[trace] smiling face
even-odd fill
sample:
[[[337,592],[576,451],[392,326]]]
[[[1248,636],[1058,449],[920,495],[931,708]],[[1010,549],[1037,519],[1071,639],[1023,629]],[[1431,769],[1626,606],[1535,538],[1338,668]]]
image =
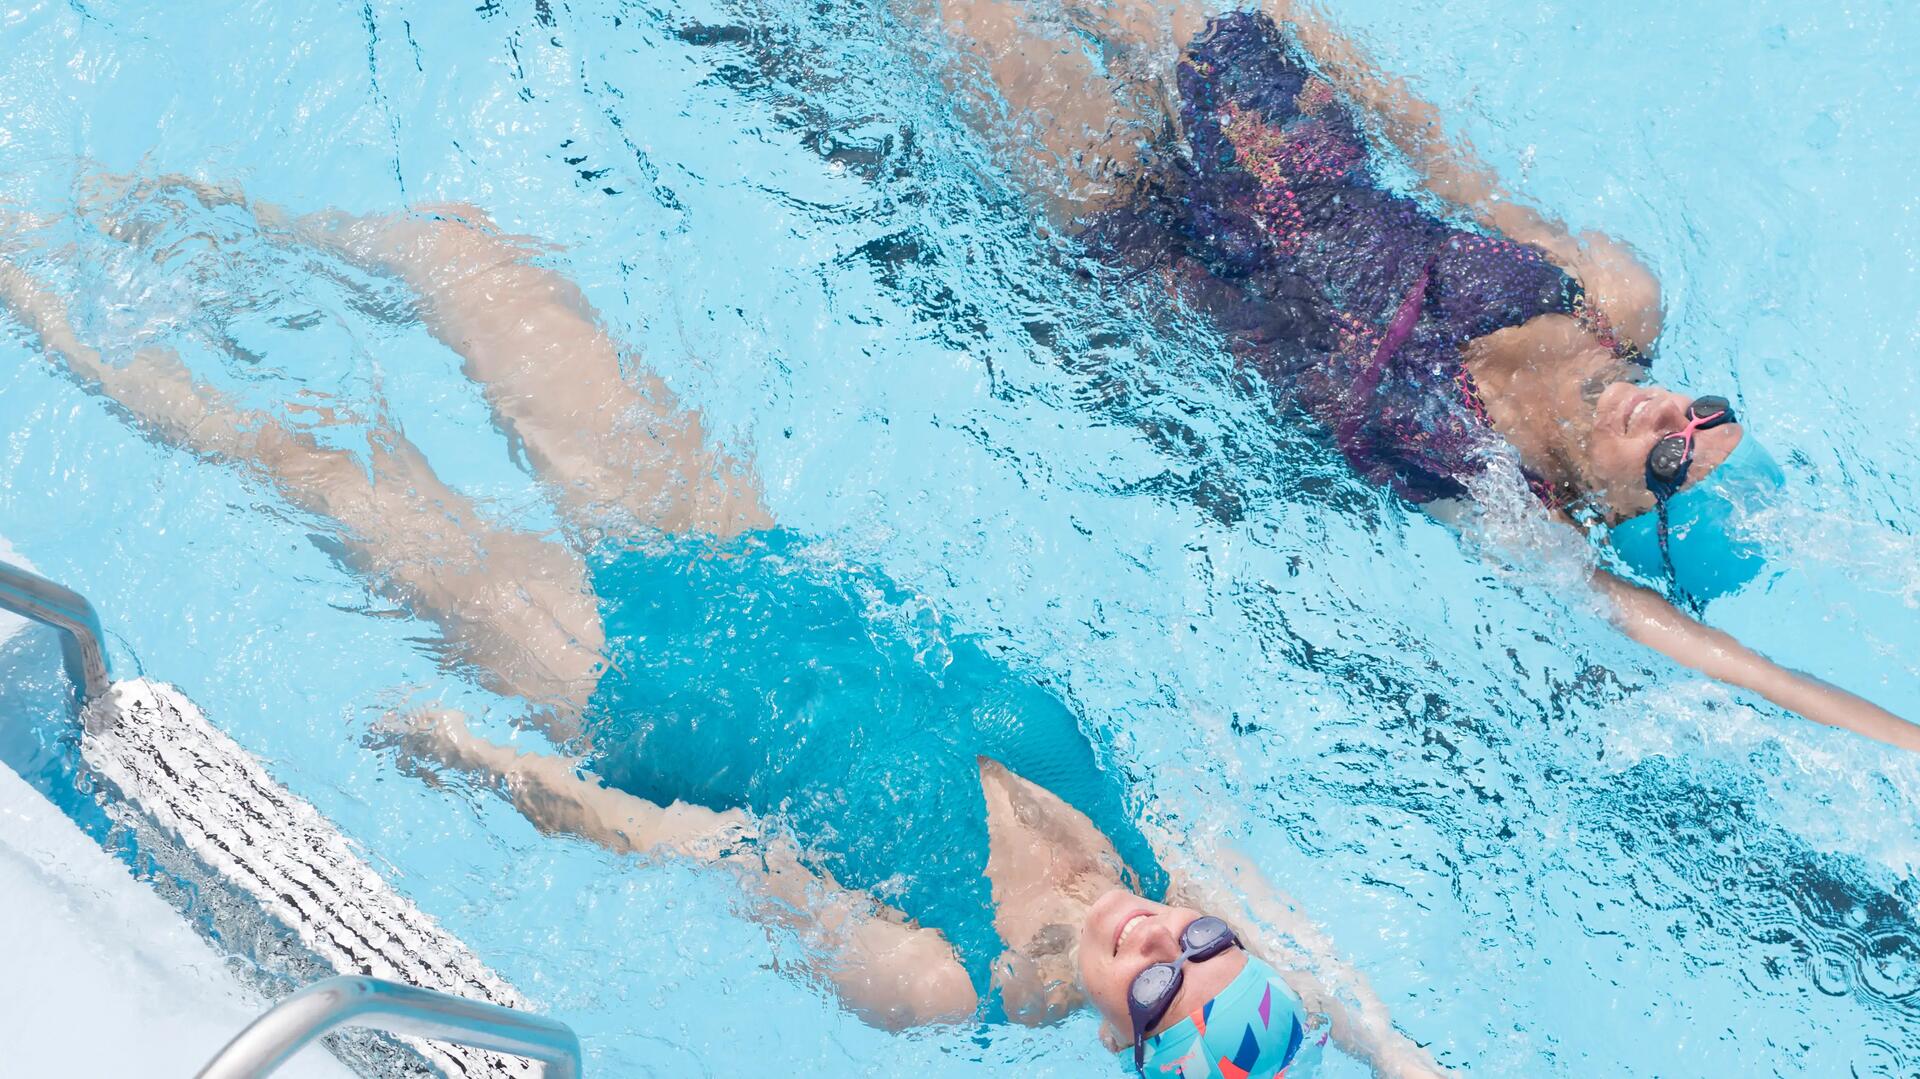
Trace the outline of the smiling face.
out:
[[[1687,426],[1687,410],[1694,398],[1659,386],[1620,381],[1609,383],[1598,395],[1577,466],[1584,489],[1598,498],[1613,522],[1621,521],[1652,509],[1655,501],[1645,482],[1646,458],[1658,440]],[[1735,422],[1695,433],[1693,459],[1686,485],[1690,487],[1705,477],[1731,453],[1742,437],[1742,427]]]
[[[1180,936],[1189,924],[1203,916],[1199,911],[1155,903],[1118,888],[1104,894],[1093,904],[1081,925],[1077,952],[1080,981],[1119,1045],[1134,1040],[1127,1000],[1134,977],[1154,963],[1171,962],[1181,955]],[[1226,988],[1247,964],[1246,952],[1232,948],[1212,959],[1187,964],[1182,988],[1152,1034],[1170,1027]]]

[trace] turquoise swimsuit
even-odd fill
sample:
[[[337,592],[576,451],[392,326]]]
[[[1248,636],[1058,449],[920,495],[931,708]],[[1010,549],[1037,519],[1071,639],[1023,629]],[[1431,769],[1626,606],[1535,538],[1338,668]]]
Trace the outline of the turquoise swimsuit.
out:
[[[989,755],[1088,814],[1156,895],[1165,883],[1125,801],[1124,786],[1063,701],[918,606],[878,575],[822,566],[802,553],[803,540],[779,529],[724,545],[599,552],[591,561],[592,584],[602,604],[610,665],[587,712],[596,768],[610,785],[661,803],[677,799],[713,808],[743,807],[782,819],[842,883],[869,891],[948,936],[979,988],[1002,947],[992,927],[985,816],[975,756]]]

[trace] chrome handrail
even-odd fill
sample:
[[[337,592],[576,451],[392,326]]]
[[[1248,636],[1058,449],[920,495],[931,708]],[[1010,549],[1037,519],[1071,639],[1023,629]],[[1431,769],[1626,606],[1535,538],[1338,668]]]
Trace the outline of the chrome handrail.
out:
[[[53,627],[60,631],[67,671],[84,703],[105,694],[110,686],[110,676],[103,645],[103,632],[97,614],[85,598],[65,587],[20,567],[0,561],[0,608]]]
[[[304,1046],[344,1026],[367,1027],[401,1035],[452,1042],[498,1053],[528,1058],[544,1064],[547,1079],[580,1079],[582,1065],[580,1045],[571,1028],[557,1020],[444,993],[364,976],[342,976],[317,981],[270,1008],[237,1036],[201,1071],[195,1079],[259,1079],[272,1073]]]

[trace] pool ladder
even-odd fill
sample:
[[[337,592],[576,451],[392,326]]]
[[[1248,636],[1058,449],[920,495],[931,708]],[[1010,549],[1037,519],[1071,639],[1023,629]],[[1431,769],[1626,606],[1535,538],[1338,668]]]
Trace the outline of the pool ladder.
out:
[[[69,589],[21,568],[0,560],[0,608],[52,627],[59,631],[67,671],[83,704],[108,693],[111,683],[103,646],[103,633],[96,612],[86,599]]]
[[[191,894],[208,889],[240,894],[241,902],[208,904],[218,937],[266,943],[256,960],[277,964],[280,981],[332,971],[347,972],[306,985],[257,1018],[199,1073],[199,1079],[255,1079],[266,1076],[302,1047],[339,1029],[366,1028],[397,1036],[445,1076],[530,1076],[537,1060],[548,1079],[579,1079],[581,1063],[579,1040],[565,1023],[531,1013],[517,992],[367,865],[344,836],[309,804],[279,786],[250,754],[208,722],[177,689],[144,678],[116,683],[110,677],[98,614],[83,596],[29,571],[0,561],[0,608],[57,629],[82,716],[81,753],[93,772],[116,787],[141,813],[108,810],[139,837],[141,849]],[[347,1062],[417,1073],[418,1066],[377,1048],[348,1054]],[[298,939],[289,943],[239,913],[249,901]]]
[[[546,1067],[545,1079],[580,1079],[580,1046],[571,1029],[562,1022],[457,996],[373,978],[341,976],[317,982],[284,999],[253,1022],[199,1073],[195,1079],[262,1079],[308,1044],[340,1028],[357,1026],[464,1045],[541,1061]]]

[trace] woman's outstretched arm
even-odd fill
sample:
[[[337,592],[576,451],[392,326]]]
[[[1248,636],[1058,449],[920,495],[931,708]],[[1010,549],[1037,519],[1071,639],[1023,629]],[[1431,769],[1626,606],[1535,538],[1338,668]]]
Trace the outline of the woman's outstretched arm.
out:
[[[1596,573],[1595,584],[1611,604],[1614,620],[1628,636],[1709,677],[1753,691],[1783,708],[1815,722],[1837,727],[1910,751],[1920,751],[1920,728],[1861,698],[1805,674],[1784,668],[1749,648],[1730,635],[1691,618],[1653,592],[1608,573]]]
[[[414,764],[429,762],[486,779],[501,789],[522,814],[542,832],[576,835],[618,853],[671,854],[723,865],[737,871],[755,919],[791,928],[821,957],[812,971],[829,981],[843,1001],[866,1021],[888,1029],[967,1020],[978,1006],[975,991],[943,933],[911,923],[900,913],[802,864],[790,839],[769,832],[740,810],[715,811],[678,802],[664,807],[581,776],[573,759],[518,751],[473,735],[458,712],[436,712],[399,721],[399,749]]]
[[[1538,246],[1577,278],[1623,339],[1644,349],[1650,347],[1662,329],[1661,295],[1657,280],[1623,243],[1593,230],[1575,236],[1564,224],[1515,199],[1496,174],[1467,147],[1448,138],[1437,110],[1413,92],[1404,79],[1379,72],[1356,42],[1338,32],[1313,0],[1263,0],[1263,8],[1278,22],[1287,25],[1330,80],[1376,120],[1383,135],[1408,157],[1434,194],[1474,215],[1483,225],[1510,238]]]

